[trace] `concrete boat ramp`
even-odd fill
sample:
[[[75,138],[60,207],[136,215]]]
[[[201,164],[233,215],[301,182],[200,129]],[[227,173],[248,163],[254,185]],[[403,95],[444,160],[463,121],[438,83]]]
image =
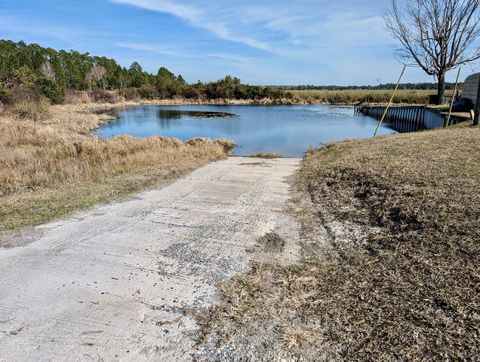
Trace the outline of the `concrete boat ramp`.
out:
[[[0,250],[0,361],[29,361],[190,360],[195,358],[194,338],[197,327],[194,319],[184,310],[208,307],[218,299],[218,282],[234,275],[248,271],[250,259],[255,255],[248,252],[262,235],[276,230],[287,242],[282,258],[294,260],[298,257],[298,224],[283,211],[289,197],[289,178],[298,169],[300,159],[273,159],[231,158],[206,166],[163,188],[147,191],[123,201],[95,207],[66,219],[37,227],[28,235],[20,236],[30,241],[26,246]]]

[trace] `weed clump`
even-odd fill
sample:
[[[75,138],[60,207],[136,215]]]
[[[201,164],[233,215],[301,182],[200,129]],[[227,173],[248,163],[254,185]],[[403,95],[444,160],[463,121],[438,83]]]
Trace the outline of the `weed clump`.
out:
[[[12,112],[21,118],[26,120],[30,120],[37,121],[47,118],[49,114],[50,103],[48,99],[42,96],[38,101],[29,99],[25,99],[21,100],[14,104],[12,108]]]
[[[279,154],[274,152],[261,152],[259,153],[254,154],[247,156],[253,158],[274,159],[277,158],[281,158],[283,157]]]

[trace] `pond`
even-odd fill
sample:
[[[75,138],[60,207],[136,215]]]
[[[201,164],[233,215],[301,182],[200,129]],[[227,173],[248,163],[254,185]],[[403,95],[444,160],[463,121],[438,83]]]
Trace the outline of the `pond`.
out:
[[[377,123],[374,118],[354,113],[353,107],[347,106],[323,105],[254,106],[217,106],[197,105],[185,106],[145,106],[128,108],[119,112],[113,121],[103,125],[95,134],[101,137],[112,137],[126,134],[140,138],[157,135],[185,140],[197,137],[222,138],[234,140],[238,146],[233,153],[242,156],[263,152],[274,152],[286,157],[302,157],[306,149],[310,146],[316,147],[334,141],[355,138],[367,138],[372,136]],[[378,134],[388,134],[396,132],[383,125]]]

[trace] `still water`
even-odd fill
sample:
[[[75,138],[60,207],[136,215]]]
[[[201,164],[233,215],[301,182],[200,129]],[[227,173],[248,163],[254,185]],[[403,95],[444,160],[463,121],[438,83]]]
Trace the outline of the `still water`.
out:
[[[234,154],[243,156],[261,152],[274,152],[287,157],[302,157],[306,149],[310,146],[316,147],[334,141],[355,138],[366,138],[372,136],[377,123],[375,119],[362,115],[354,114],[353,107],[328,105],[252,106],[149,106],[129,108],[119,112],[114,121],[105,124],[95,133],[102,137],[112,137],[126,134],[137,137],[145,137],[158,135],[186,140],[196,137],[223,138],[234,140],[238,145]],[[384,125],[378,134],[396,133]]]

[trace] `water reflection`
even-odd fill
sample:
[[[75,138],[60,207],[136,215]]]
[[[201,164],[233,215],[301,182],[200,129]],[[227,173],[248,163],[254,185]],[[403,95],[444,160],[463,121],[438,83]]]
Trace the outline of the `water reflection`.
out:
[[[308,146],[314,146],[348,138],[363,138],[372,136],[377,123],[373,118],[361,115],[355,115],[352,107],[320,105],[299,105],[297,106],[153,106],[130,108],[118,113],[116,121],[104,124],[97,134],[106,137],[127,134],[138,137],[145,137],[159,135],[187,140],[196,137],[226,138],[234,140],[239,146],[234,153],[240,155],[246,155],[258,152],[276,152],[285,156],[301,157]],[[395,133],[385,125],[381,130],[381,134]]]
[[[186,117],[186,118],[190,117],[195,118],[232,118],[237,116],[231,113],[224,112],[202,111],[177,110],[167,109],[161,109],[157,111],[157,115],[159,119],[180,119]]]
[[[184,111],[172,110],[164,110],[162,109],[157,111],[157,116],[159,120],[171,120],[180,119],[183,117]]]

